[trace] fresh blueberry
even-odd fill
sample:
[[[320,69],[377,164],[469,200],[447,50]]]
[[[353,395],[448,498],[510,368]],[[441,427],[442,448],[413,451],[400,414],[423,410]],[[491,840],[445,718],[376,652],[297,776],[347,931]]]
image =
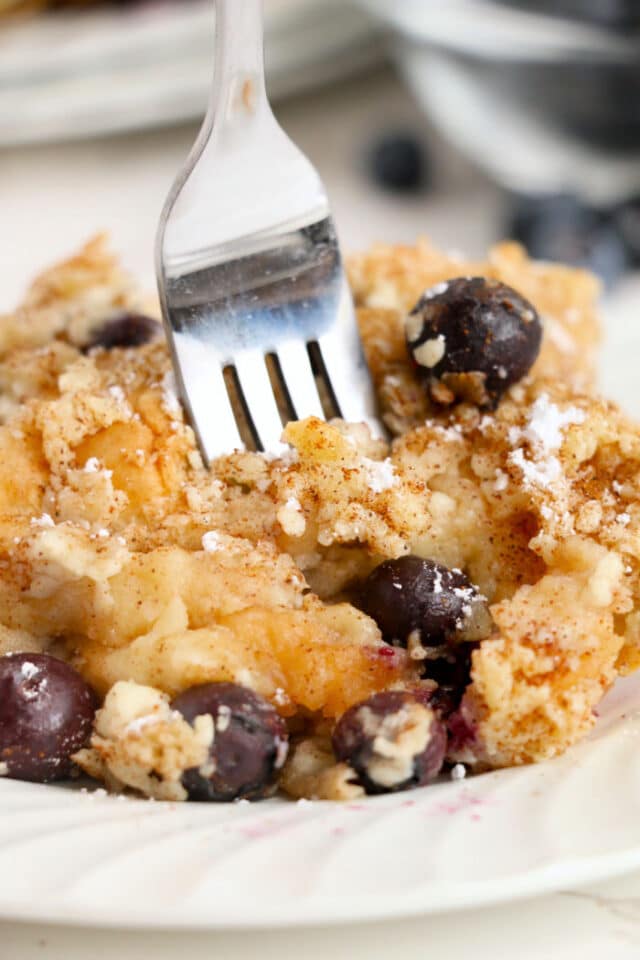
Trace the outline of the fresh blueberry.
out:
[[[143,314],[133,313],[123,313],[112,317],[92,331],[89,340],[84,347],[85,351],[98,347],[106,349],[139,347],[160,336],[162,329],[160,324],[154,319]]]
[[[354,604],[375,621],[387,642],[406,646],[413,640],[425,647],[435,648],[440,646],[459,632],[463,635],[465,626],[472,620],[479,606],[484,604],[482,597],[464,574],[431,560],[410,555],[385,561],[373,570],[357,591]]]
[[[97,703],[95,695],[80,675],[65,662],[46,654],[14,654],[0,657],[0,761],[4,775],[16,779],[41,782],[63,779],[69,775],[73,767],[71,755],[86,745],[90,736]]]
[[[391,792],[425,785],[437,776],[443,765],[446,749],[446,730],[434,711],[410,693],[402,691],[383,691],[350,708],[339,720],[334,730],[332,740],[336,758],[350,766],[356,773],[359,781],[369,794]]]
[[[630,258],[622,235],[615,217],[587,205],[571,194],[554,195],[522,196],[514,198],[507,228],[508,235],[525,246],[532,257],[549,260],[585,268],[594,271],[608,287],[613,285],[630,265]]]
[[[538,355],[542,337],[542,326],[535,308],[515,290],[497,281],[481,277],[451,279],[437,285],[425,293],[407,319],[406,330],[408,347],[418,373],[425,382],[432,401],[446,406],[457,400],[464,400],[480,407],[495,408],[506,389],[527,374]]]
[[[414,135],[402,133],[394,133],[383,137],[375,143],[371,151],[371,168],[376,181],[383,188],[399,192],[415,192],[424,188],[427,184],[429,174],[427,157],[423,146]]]
[[[183,775],[183,784],[191,800],[228,802],[239,798],[260,799],[273,792],[278,771],[282,768],[287,755],[288,735],[286,723],[266,700],[252,691],[234,683],[209,683],[192,687],[176,697],[171,705],[191,723],[200,715],[211,715],[214,723],[214,738],[211,746],[208,770],[202,767],[189,770]]]

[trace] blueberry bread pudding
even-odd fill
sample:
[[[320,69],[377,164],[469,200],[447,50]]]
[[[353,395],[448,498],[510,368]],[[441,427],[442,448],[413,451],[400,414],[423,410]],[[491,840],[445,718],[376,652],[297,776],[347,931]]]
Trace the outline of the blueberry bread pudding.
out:
[[[288,424],[277,452],[230,451],[205,469],[179,402],[161,325],[99,237],[75,257],[38,277],[18,310],[0,319],[0,767],[2,776],[48,782],[83,771],[115,791],[128,790],[157,799],[225,801],[264,798],[279,789],[294,797],[345,799],[426,785],[447,770],[472,772],[539,761],[565,751],[592,727],[598,702],[617,677],[640,664],[640,431],[619,410],[594,394],[597,283],[585,272],[532,262],[517,245],[498,245],[482,263],[453,260],[423,242],[414,247],[377,247],[350,262],[350,276],[365,348],[390,440],[375,439],[364,425],[310,419]]]

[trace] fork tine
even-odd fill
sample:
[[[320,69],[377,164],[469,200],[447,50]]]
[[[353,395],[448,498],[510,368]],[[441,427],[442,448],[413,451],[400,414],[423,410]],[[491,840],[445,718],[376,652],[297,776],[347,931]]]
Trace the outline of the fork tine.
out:
[[[376,402],[372,380],[364,357],[350,292],[345,278],[343,282],[343,288],[339,311],[339,319],[331,330],[319,337],[317,341],[328,377],[339,406],[341,415],[345,420],[355,422],[364,421],[369,424],[374,435],[381,435],[381,427],[376,414]]]
[[[264,450],[275,450],[278,446],[283,428],[264,357],[260,350],[246,350],[239,353],[234,359],[234,363],[239,382],[259,440],[260,447]]]
[[[352,344],[345,343],[344,331],[337,331],[326,335],[317,340],[328,376],[339,406],[341,415],[348,422],[367,422],[375,435],[380,436],[381,429],[376,417],[376,407],[370,375],[362,354],[361,346],[356,336]]]
[[[208,466],[215,457],[243,446],[230,403],[218,352],[213,346],[187,334],[174,333],[169,341],[176,360],[174,366],[180,382],[182,397],[186,403],[189,419],[198,439],[201,451]]]
[[[319,397],[308,353],[304,341],[289,341],[283,344],[279,345],[277,353],[286,386],[292,401],[297,417],[302,418],[313,416],[323,419],[325,415]]]

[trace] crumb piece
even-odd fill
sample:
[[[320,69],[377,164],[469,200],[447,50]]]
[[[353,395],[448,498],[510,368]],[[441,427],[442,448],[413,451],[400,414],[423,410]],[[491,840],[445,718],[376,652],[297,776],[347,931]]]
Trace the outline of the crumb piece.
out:
[[[212,718],[208,716],[197,717],[192,727],[178,712],[171,709],[168,696],[153,688],[126,681],[119,681],[109,690],[102,709],[97,712],[94,731],[89,748],[79,751],[74,757],[76,763],[91,776],[104,780],[111,790],[130,788],[155,799],[181,801],[188,797],[180,780],[185,770],[206,765],[215,733]]]

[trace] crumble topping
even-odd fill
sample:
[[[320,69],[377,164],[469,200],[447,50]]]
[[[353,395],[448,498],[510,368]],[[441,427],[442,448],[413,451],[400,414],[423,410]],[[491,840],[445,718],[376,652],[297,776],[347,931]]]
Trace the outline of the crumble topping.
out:
[[[118,681],[107,694],[102,708],[98,711],[90,747],[78,752],[74,759],[85,772],[106,782],[110,789],[118,791],[128,787],[159,800],[186,800],[187,794],[180,781],[186,769],[205,767],[209,761],[209,751],[215,735],[214,725],[211,716],[198,716],[192,725],[169,706],[169,698],[159,690],[130,682]]]
[[[593,394],[597,283],[585,272],[531,263],[515,245],[500,245],[483,262],[462,264],[421,241],[416,247],[377,247],[351,261],[349,270],[366,352],[392,443],[372,438],[364,426],[310,419],[288,425],[278,449],[265,453],[235,452],[218,459],[207,472],[180,409],[166,345],[158,339],[133,349],[83,351],[91,330],[124,311],[149,309],[101,240],[95,240],[71,260],[40,276],[17,311],[0,322],[0,653],[52,651],[73,663],[104,699],[89,749],[78,755],[82,766],[115,787],[127,786],[158,798],[184,799],[183,770],[207,764],[207,747],[225,715],[195,729],[171,713],[169,698],[200,682],[224,681],[244,684],[267,698],[290,722],[297,739],[282,772],[281,786],[294,796],[352,799],[363,794],[346,765],[334,762],[326,731],[347,709],[381,690],[413,688],[424,664],[424,647],[414,639],[407,650],[386,645],[375,623],[349,603],[350,590],[384,560],[412,554],[463,570],[490,606],[490,625],[478,626],[461,712],[467,737],[449,755],[479,769],[529,762],[556,755],[585,734],[594,722],[594,708],[617,675],[640,666],[640,431],[618,409]],[[520,290],[546,319],[542,352],[528,376],[509,390],[495,412],[481,413],[467,402],[446,413],[432,402],[416,377],[405,342],[405,317],[425,291],[446,292],[449,278],[464,275],[495,278]],[[382,756],[377,776],[392,778],[403,758]],[[446,343],[427,343],[430,361]]]

